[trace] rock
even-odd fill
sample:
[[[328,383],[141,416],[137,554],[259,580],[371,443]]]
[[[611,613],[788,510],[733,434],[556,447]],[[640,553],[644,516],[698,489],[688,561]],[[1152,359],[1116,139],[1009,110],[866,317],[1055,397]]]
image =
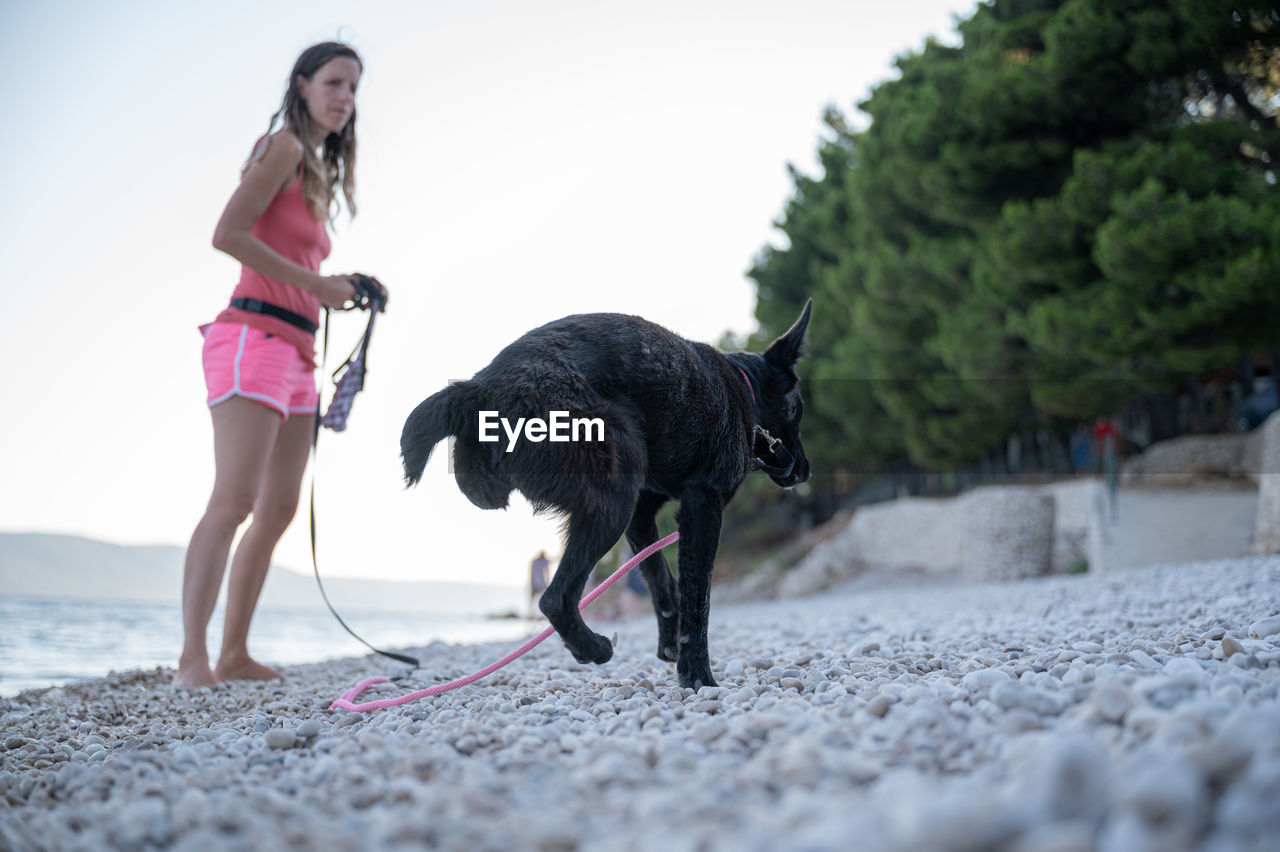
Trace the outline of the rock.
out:
[[[1163,485],[1181,484],[1186,485],[1194,483],[1198,478],[1239,477],[1256,474],[1258,461],[1255,457],[1261,451],[1260,442],[1261,430],[1257,433],[1200,435],[1185,435],[1156,442],[1141,453],[1125,460],[1122,473],[1125,482],[1141,484],[1144,477],[1150,477],[1150,482]]]
[[[1280,633],[1280,613],[1254,622],[1250,627],[1248,632],[1251,637],[1261,639]]]
[[[728,730],[727,724],[717,719],[703,722],[695,726],[692,730],[692,735],[695,741],[703,743],[709,743],[723,736]]]
[[[999,730],[1007,734],[1014,734],[1044,729],[1045,725],[1044,717],[1022,707],[1015,707],[1006,711],[995,721]]]
[[[1112,787],[1106,750],[1098,741],[1088,737],[1073,736],[1061,741],[1050,741],[1035,764],[1040,767],[1040,777],[1031,783],[1030,803],[1037,813],[1043,815],[1043,821],[1051,823],[1061,820],[1094,820],[1106,811]]]
[[[321,723],[315,719],[309,719],[302,722],[297,729],[297,736],[304,738],[309,739],[318,735],[321,730]]]
[[[171,817],[175,828],[179,831],[195,826],[204,818],[209,809],[209,796],[205,791],[198,788],[188,788],[179,793],[172,808]]]
[[[1160,664],[1155,660],[1145,651],[1141,649],[1135,648],[1129,652],[1130,658],[1137,664],[1143,668],[1150,669],[1160,668]]]
[[[1092,703],[1095,710],[1100,717],[1108,721],[1118,723],[1122,721],[1125,715],[1134,704],[1134,697],[1127,685],[1117,679],[1107,679],[1096,684],[1092,694]]]
[[[1164,667],[1164,674],[1172,684],[1194,687],[1204,687],[1208,685],[1209,676],[1201,664],[1194,659],[1186,657],[1175,657],[1167,662]]]
[[[1014,681],[1008,681],[995,684],[991,690],[991,700],[1001,707],[1007,710],[1018,708],[1027,710],[1041,716],[1060,714],[1064,708],[1062,700],[1051,694],[1026,687]]]
[[[1237,640],[1230,636],[1224,636],[1220,645],[1224,659],[1228,659],[1232,656],[1239,653],[1243,653],[1245,649]]]
[[[264,740],[269,747],[273,749],[288,749],[294,746],[297,738],[294,730],[285,728],[273,728],[265,732]]]
[[[1003,669],[995,668],[988,668],[974,671],[963,676],[962,681],[965,687],[972,691],[984,688],[989,688],[1001,683],[1007,683],[1013,679],[1011,673]]]
[[[1117,790],[1120,806],[1134,810],[1148,823],[1162,823],[1172,821],[1183,821],[1198,824],[1207,805],[1207,794],[1196,766],[1189,761],[1176,757],[1161,756],[1149,758],[1138,766]]]
[[[1165,852],[1169,847],[1147,823],[1137,815],[1130,813],[1124,813],[1106,822],[1097,846],[1098,852]]]
[[[1094,852],[1096,845],[1093,826],[1082,820],[1066,820],[1035,826],[1021,836],[1010,848],[1010,852]]]

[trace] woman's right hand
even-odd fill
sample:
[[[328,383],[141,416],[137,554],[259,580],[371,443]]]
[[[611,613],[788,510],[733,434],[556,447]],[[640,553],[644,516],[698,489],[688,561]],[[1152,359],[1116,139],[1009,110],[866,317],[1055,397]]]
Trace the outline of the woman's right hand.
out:
[[[346,304],[355,301],[358,296],[358,292],[352,275],[333,275],[331,276],[321,276],[314,292],[324,306],[335,309],[340,309]]]

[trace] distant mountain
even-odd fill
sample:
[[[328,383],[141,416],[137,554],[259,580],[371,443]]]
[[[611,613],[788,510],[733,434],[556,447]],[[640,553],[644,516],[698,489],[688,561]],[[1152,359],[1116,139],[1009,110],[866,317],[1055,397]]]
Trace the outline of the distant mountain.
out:
[[[178,604],[180,600],[185,549],[173,546],[124,546],[76,536],[30,533],[0,533],[0,596],[43,598],[111,600]],[[521,611],[527,601],[524,590],[518,587],[459,583],[414,583],[343,578],[325,578],[325,591],[339,612],[360,610],[492,614]],[[273,565],[263,591],[261,606],[325,608],[314,577]]]

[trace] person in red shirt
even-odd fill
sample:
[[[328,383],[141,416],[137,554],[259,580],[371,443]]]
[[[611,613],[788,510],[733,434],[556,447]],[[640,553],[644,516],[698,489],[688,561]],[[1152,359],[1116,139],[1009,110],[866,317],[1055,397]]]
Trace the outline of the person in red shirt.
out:
[[[280,672],[251,658],[247,648],[249,626],[276,545],[294,517],[314,428],[316,402],[314,338],[322,306],[339,307],[358,298],[353,275],[321,275],[318,268],[331,249],[327,231],[340,185],[349,215],[355,215],[356,93],[363,67],[357,52],[343,43],[327,42],[311,46],[299,56],[291,72],[284,100],[244,167],[241,179],[217,223],[212,245],[242,263],[242,273],[229,306],[204,327],[203,360],[214,435],[215,479],[209,503],[191,538],[185,561],[182,600],[184,641],[174,684],[191,688],[234,679],[272,679]],[[252,521],[241,539],[231,564],[221,648],[215,668],[210,666],[205,634],[217,600],[234,533],[251,514]]]
[[[1101,461],[1103,475],[1109,497],[1110,514],[1113,521],[1118,520],[1118,448],[1119,432],[1113,420],[1105,417],[1099,417],[1095,422],[1093,434],[1097,448],[1097,456]]]

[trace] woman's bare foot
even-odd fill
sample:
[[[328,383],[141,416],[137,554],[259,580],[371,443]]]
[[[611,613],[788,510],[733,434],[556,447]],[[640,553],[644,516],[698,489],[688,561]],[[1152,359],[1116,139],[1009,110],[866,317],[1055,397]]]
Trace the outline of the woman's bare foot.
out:
[[[202,664],[192,664],[186,665],[180,664],[172,682],[175,686],[188,689],[204,687],[211,687],[217,684],[218,680],[206,662]]]
[[[230,657],[223,655],[219,659],[212,675],[220,682],[235,680],[269,680],[283,678],[282,674],[278,671],[254,660],[247,655]]]

